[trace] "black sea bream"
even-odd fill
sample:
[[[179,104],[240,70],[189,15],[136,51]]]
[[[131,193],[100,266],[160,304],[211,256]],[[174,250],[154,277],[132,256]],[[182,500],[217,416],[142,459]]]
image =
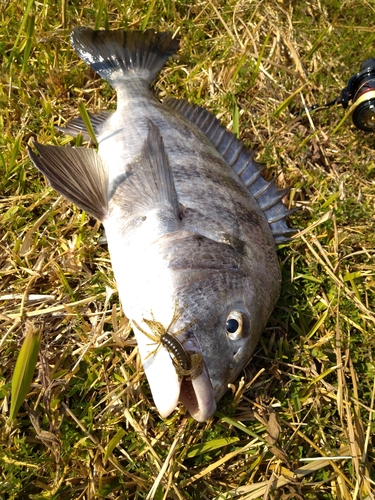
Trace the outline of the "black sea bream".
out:
[[[204,421],[214,413],[217,403],[248,362],[278,298],[280,289],[280,271],[274,243],[283,242],[290,232],[284,220],[290,213],[280,201],[285,193],[263,179],[261,166],[252,159],[252,154],[206,110],[182,100],[167,99],[161,104],[152,94],[149,86],[170,55],[177,50],[179,43],[170,33],[109,31],[96,31],[82,26],[74,30],[71,36],[72,45],[83,61],[113,86],[117,93],[117,109],[115,113],[104,112],[90,116],[98,143],[98,153],[93,149],[34,145],[37,153],[29,152],[32,161],[57,191],[102,222],[104,226],[119,294],[125,314],[132,324],[155,403],[161,415],[166,418],[181,400],[195,420]],[[81,119],[71,120],[65,130],[68,134],[89,137]]]

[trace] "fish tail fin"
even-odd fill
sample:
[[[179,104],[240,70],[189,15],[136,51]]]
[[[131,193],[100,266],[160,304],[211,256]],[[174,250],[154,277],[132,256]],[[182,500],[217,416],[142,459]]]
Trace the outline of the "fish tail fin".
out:
[[[86,27],[78,27],[71,34],[71,42],[74,49],[83,61],[88,64],[91,68],[115,88],[118,80],[134,79],[145,80],[150,84],[154,79],[167,60],[179,48],[179,39],[173,37],[172,33],[158,33],[151,29],[143,32],[139,31],[129,32],[121,30],[100,30],[96,31]]]

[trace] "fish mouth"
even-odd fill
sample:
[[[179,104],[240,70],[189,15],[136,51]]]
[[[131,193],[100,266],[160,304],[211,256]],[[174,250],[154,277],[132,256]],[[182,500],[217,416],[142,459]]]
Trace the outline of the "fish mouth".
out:
[[[202,366],[197,376],[179,376],[175,361],[165,347],[160,344],[151,343],[141,332],[134,328],[143,365],[150,387],[154,402],[162,418],[166,418],[176,409],[179,401],[182,402],[192,417],[199,422],[203,422],[212,416],[216,409],[216,404],[214,390],[204,361],[202,356],[200,356]],[[184,344],[184,348],[188,351],[200,354],[190,340]]]

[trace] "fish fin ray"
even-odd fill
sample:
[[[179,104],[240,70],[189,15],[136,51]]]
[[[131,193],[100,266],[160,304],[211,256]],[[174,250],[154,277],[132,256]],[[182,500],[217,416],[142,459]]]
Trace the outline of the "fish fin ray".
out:
[[[102,222],[106,217],[108,209],[108,178],[107,171],[102,162],[98,154],[92,149],[83,148],[63,147],[44,145],[34,142],[34,146],[38,155],[28,148],[29,157],[37,169],[41,171],[47,178],[51,186],[57,191],[79,207],[95,217]]]
[[[76,117],[68,122],[64,127],[56,126],[55,128],[59,131],[70,136],[75,137],[82,134],[84,141],[91,141],[91,138],[81,117]],[[106,121],[113,113],[105,110],[95,114],[89,113],[89,117],[94,130],[96,136],[98,136],[101,128]]]
[[[179,207],[177,194],[167,154],[164,147],[164,143],[159,128],[150,120],[148,120],[148,134],[141,153],[135,162],[129,166],[128,172],[119,176],[113,181],[109,198],[117,197],[119,203],[124,204],[121,200],[125,200],[126,205],[139,214],[143,214],[156,207],[167,206],[171,208],[176,219],[179,218]]]
[[[78,27],[71,33],[71,42],[74,49],[83,61],[115,88],[120,80],[133,79],[145,80],[150,84],[154,79],[167,60],[179,48],[179,38],[173,38],[172,33],[158,33],[151,29],[143,32],[139,31],[129,32],[121,30],[101,30],[95,31],[87,27]]]
[[[166,98],[163,104],[175,110],[191,122],[204,133],[218,151],[243,181],[250,193],[256,198],[268,221],[276,242],[283,242],[283,234],[286,238],[293,231],[286,225],[286,219],[292,212],[286,208],[282,201],[282,199],[288,191],[277,188],[274,181],[268,182],[261,175],[266,166],[254,160],[254,151],[247,150],[241,141],[237,139],[235,135],[227,130],[213,114],[207,110],[182,99]],[[272,221],[276,217],[278,221]]]

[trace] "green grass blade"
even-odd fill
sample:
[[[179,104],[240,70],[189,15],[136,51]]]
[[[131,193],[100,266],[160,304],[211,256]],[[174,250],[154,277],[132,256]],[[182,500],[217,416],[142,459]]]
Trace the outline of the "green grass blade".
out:
[[[335,192],[330,196],[329,197],[326,202],[322,204],[321,209],[322,210],[323,210],[331,205],[339,198],[340,194],[339,192]]]
[[[121,441],[125,434],[125,430],[121,428],[122,429],[119,429],[115,435],[110,441],[106,449],[104,457],[105,464],[112,453],[115,448],[119,443]]]
[[[256,66],[250,80],[249,85],[250,89],[253,86],[256,80],[259,73],[260,67],[262,61],[266,46],[267,46],[270,36],[268,33],[264,42],[260,53],[257,59]]]
[[[35,15],[32,14],[28,16],[27,23],[27,29],[26,27],[27,35],[26,43],[25,45],[23,55],[23,59],[22,72],[25,72],[27,70],[29,63],[29,58],[32,46],[34,30],[35,22]]]
[[[235,442],[239,441],[239,437],[234,437],[230,438],[225,438],[217,439],[202,443],[191,446],[187,454],[187,458],[192,458],[198,455],[204,454],[224,447]]]
[[[317,39],[310,50],[305,57],[306,60],[309,60],[321,45],[323,40],[330,31],[331,30],[331,26],[329,26],[329,27],[323,30],[319,35]]]
[[[235,96],[234,95],[232,96],[233,102],[233,126],[232,128],[233,132],[236,136],[237,138],[239,135],[239,112],[238,107]]]
[[[41,338],[41,334],[39,330],[35,329],[33,324],[29,323],[24,341],[18,356],[12,379],[11,396],[11,404],[9,417],[9,421],[13,420],[17,414],[28,393],[32,380],[39,352]]]
[[[94,142],[94,143],[96,147],[98,143],[96,137],[90,118],[84,103],[80,102],[78,105],[78,110],[79,108],[80,115],[89,134],[92,141]]]
[[[356,106],[355,102],[348,110],[347,109],[344,115],[336,127],[333,129],[332,134],[336,134],[341,128],[347,119],[352,113],[354,110]]]
[[[141,25],[141,31],[144,31],[148,23],[150,17],[154,8],[156,1],[157,0],[153,0],[150,4],[148,10],[144,19]]]
[[[246,50],[240,58],[236,68],[230,80],[231,85],[233,83],[234,83],[238,75],[238,74],[247,58],[248,58],[248,55]]]
[[[73,301],[77,300],[76,299],[76,296],[74,292],[70,286],[68,281],[62,268],[56,263],[54,263],[53,266],[56,272],[60,278],[62,284],[65,290],[70,296]]]
[[[13,60],[15,53],[17,50],[19,41],[22,33],[27,22],[28,22],[29,14],[34,4],[34,0],[29,0],[26,7],[22,21],[19,28],[17,36],[10,54],[8,61],[7,68],[8,70]]]
[[[18,211],[20,207],[18,205],[10,207],[2,216],[0,220],[3,225],[6,221],[11,220],[13,219],[15,215]]]
[[[281,114],[284,109],[288,107],[293,100],[294,100],[295,96],[299,94],[305,86],[307,84],[305,84],[300,87],[294,92],[278,106],[274,112],[274,116],[277,117]]]
[[[251,431],[243,424],[239,422],[234,419],[229,417],[223,413],[219,411],[215,411],[215,416],[219,418],[224,422],[226,422],[250,436],[257,439],[262,439],[257,434]]]
[[[14,140],[12,149],[11,150],[7,163],[8,163],[7,168],[7,177],[10,177],[19,167],[19,166],[16,160],[20,152],[21,147],[22,137],[21,136],[17,136]]]
[[[99,30],[103,13],[107,12],[106,11],[105,6],[105,2],[106,1],[102,0],[99,5],[99,6],[96,17],[95,23],[94,30]]]

